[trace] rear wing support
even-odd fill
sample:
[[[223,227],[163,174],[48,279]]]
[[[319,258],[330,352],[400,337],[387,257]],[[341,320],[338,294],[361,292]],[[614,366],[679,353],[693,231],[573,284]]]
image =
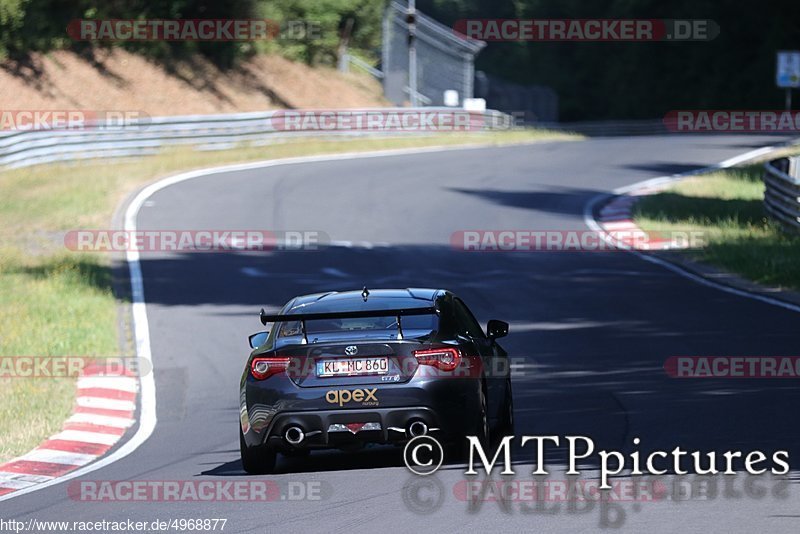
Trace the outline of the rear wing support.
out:
[[[403,339],[402,322],[402,317],[407,316],[432,315],[438,315],[441,311],[433,306],[428,307],[391,309],[352,311],[313,313],[281,314],[267,314],[262,307],[259,316],[261,322],[264,326],[269,323],[288,322],[300,321],[304,345],[308,343],[307,335],[306,322],[310,320],[343,319],[377,317],[396,317],[398,333],[398,339]]]

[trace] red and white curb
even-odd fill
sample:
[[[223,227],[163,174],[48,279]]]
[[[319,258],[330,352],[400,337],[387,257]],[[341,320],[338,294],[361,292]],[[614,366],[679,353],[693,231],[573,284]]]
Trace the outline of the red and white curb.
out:
[[[646,185],[616,196],[604,206],[600,210],[596,219],[601,228],[622,248],[641,250],[662,250],[686,248],[686,239],[666,239],[649,234],[636,225],[632,216],[632,209],[635,204],[642,196],[660,193],[669,187],[669,184],[660,184],[658,185]]]
[[[646,254],[639,250],[629,249],[630,253],[649,263],[654,264],[703,286],[740,297],[758,301],[795,312],[800,312],[800,306],[761,294],[720,283],[653,254]],[[633,192],[650,190],[652,194],[688,177],[722,169],[726,169],[767,155],[783,145],[767,146],[727,159],[717,164],[684,173],[654,178],[616,189],[612,193],[617,196],[614,200],[629,196],[636,197]],[[607,202],[608,196],[603,193],[592,198],[584,205],[583,221],[591,230],[600,232],[604,240],[613,245],[621,245],[603,228],[603,222],[614,222],[609,218],[601,222],[600,217],[595,218],[596,207],[603,204],[605,208],[614,202]],[[630,215],[626,217],[614,220],[632,222]],[[606,215],[613,215],[613,210],[607,210]],[[632,204],[626,207],[629,214]],[[633,197],[633,204],[639,199]],[[621,209],[625,204],[617,204]]]
[[[66,420],[61,431],[47,439],[34,450],[0,465],[0,496],[31,488],[38,485],[48,483],[96,460],[115,446],[129,428],[134,425],[139,381],[136,376],[104,376],[102,366],[96,369],[87,368],[77,380],[77,398],[71,417]]]
[[[121,460],[132,454],[150,438],[157,424],[157,405],[154,375],[152,371],[137,380],[139,400],[138,426],[135,433],[122,444],[118,443],[127,428],[134,424],[134,412],[110,407],[78,406],[62,432],[61,438],[52,438],[30,453],[0,466],[0,502],[83,476]],[[124,231],[135,232],[138,212],[151,195],[174,184],[215,174],[309,163],[370,158],[486,148],[487,144],[437,146],[299,157],[220,166],[182,173],[159,180],[140,190],[127,207],[124,216]],[[141,264],[138,250],[130,250],[125,254],[130,273],[132,305],[132,319],[137,358],[153,364]],[[102,453],[93,455],[71,450],[64,451],[54,448],[52,441],[86,443],[90,442],[75,439],[75,434],[62,435],[69,430],[104,435],[95,439],[109,440],[108,435],[117,437],[112,445],[101,441],[97,450],[108,451],[117,444],[115,449],[101,457]],[[23,470],[28,466],[44,469],[47,464],[54,464],[51,471]],[[127,401],[130,397],[119,399],[113,397],[105,400]],[[103,387],[99,389],[121,389],[130,393],[130,389]],[[527,145],[523,142],[508,145]],[[80,401],[91,404],[97,401]],[[97,398],[96,394],[85,397]],[[95,410],[109,410],[101,413]]]

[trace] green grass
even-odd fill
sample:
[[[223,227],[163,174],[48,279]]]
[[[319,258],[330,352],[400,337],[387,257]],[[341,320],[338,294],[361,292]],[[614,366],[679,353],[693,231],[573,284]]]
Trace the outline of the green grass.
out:
[[[116,306],[111,289],[109,271],[95,258],[65,255],[26,257],[8,246],[0,249],[0,293],[2,300],[0,311],[0,356],[104,356],[118,353],[116,334]],[[71,410],[74,394],[74,379],[66,378],[52,379],[0,378],[0,462],[34,447],[45,437],[58,429]]]
[[[644,198],[634,206],[634,216],[639,226],[647,232],[702,231],[705,247],[687,252],[693,259],[706,262],[759,283],[785,288],[800,289],[800,236],[784,230],[780,225],[769,218],[763,207],[764,184],[761,179],[763,167],[759,164],[692,177],[679,182],[667,191]]]
[[[225,151],[199,152],[189,148],[169,149],[157,155],[142,158],[41,166],[0,172],[0,351],[0,356],[117,356],[121,352],[117,334],[117,303],[112,291],[108,255],[66,252],[62,234],[68,230],[108,228],[115,208],[126,195],[155,178],[181,171],[229,163],[319,154],[439,145],[454,145],[478,143],[495,145],[557,139],[581,139],[567,134],[537,130],[510,131],[389,138],[324,140],[297,140],[264,146],[244,146]],[[74,393],[74,379],[38,379],[0,378],[0,461],[25,452],[56,431],[71,411]]]

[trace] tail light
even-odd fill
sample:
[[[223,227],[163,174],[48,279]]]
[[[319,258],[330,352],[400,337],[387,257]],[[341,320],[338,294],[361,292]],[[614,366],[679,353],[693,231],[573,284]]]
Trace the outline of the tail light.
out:
[[[441,348],[439,349],[431,349],[414,351],[414,355],[420,365],[429,365],[444,371],[451,371],[457,368],[461,361],[461,356],[458,350],[454,348]]]
[[[281,373],[287,370],[289,363],[289,357],[267,357],[265,358],[254,358],[251,363],[251,373],[254,378],[258,380],[263,380],[275,374]]]

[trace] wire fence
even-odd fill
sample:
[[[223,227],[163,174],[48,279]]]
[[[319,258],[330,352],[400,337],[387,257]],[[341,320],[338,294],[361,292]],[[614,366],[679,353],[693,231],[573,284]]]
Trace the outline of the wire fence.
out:
[[[473,98],[474,72],[474,58],[486,44],[482,41],[463,38],[452,29],[415,10],[415,41],[417,61],[417,91],[420,104],[438,106],[445,105],[444,94],[448,89],[457,91],[460,103],[465,98]],[[406,20],[407,8],[398,2],[390,2],[384,15],[383,29],[382,67],[385,97],[397,106],[411,101],[409,82],[409,26]]]
[[[509,113],[513,113],[526,123],[533,124],[541,124],[554,123],[558,121],[559,102],[557,93],[550,87],[538,85],[524,85],[516,84],[488,74],[482,71],[477,71],[475,77],[474,97],[485,99],[488,106]]]

